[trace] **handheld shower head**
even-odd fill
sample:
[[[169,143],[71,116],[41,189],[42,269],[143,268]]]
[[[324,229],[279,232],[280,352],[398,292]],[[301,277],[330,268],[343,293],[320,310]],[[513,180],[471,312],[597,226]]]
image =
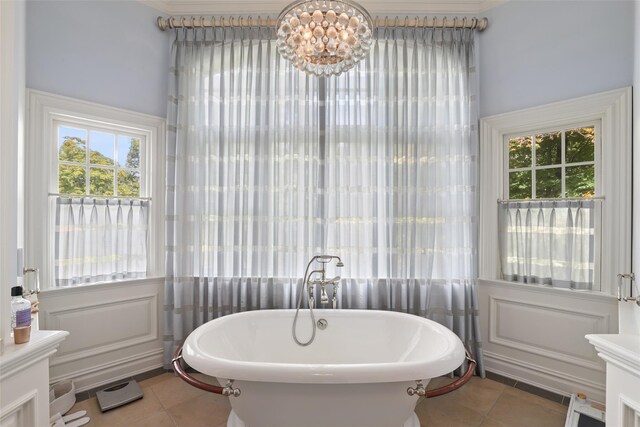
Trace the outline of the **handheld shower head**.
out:
[[[333,255],[319,255],[313,258],[317,261],[321,263],[329,263],[332,259],[336,259],[337,261],[336,266],[339,267],[344,267],[344,265],[340,258],[340,257]]]

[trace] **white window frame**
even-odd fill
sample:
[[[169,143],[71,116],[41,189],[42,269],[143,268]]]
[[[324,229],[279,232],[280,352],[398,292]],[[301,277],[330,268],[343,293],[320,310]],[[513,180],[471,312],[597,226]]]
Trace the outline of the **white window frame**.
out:
[[[501,281],[501,273],[498,243],[498,212],[497,201],[503,198],[508,175],[504,166],[505,152],[505,138],[510,135],[520,134],[539,129],[559,129],[578,123],[600,123],[600,162],[596,166],[597,192],[605,199],[602,205],[600,253],[607,255],[600,257],[600,291],[607,294],[615,294],[617,273],[629,272],[631,267],[631,186],[632,182],[631,119],[631,87],[620,89],[502,114],[480,119],[480,220],[479,241],[480,255],[479,266],[480,278],[493,281]]]
[[[138,197],[124,196],[107,196],[115,199],[146,198],[150,198],[150,186],[147,177],[147,165],[148,161],[147,156],[149,153],[147,141],[151,135],[150,130],[137,129],[126,127],[112,123],[107,123],[103,122],[99,123],[80,117],[65,117],[59,116],[54,119],[53,128],[55,141],[58,142],[58,135],[56,131],[60,125],[66,125],[86,130],[88,135],[91,131],[95,131],[120,135],[124,134],[141,139],[141,143],[140,164],[138,170],[140,174],[140,193]],[[81,165],[88,170],[92,167],[110,169],[114,169],[114,192],[117,192],[116,181],[116,177],[118,170],[133,170],[123,167],[119,167],[115,165],[117,161],[117,154],[113,166],[103,165],[94,165],[89,163],[90,149],[86,150],[87,157],[84,163],[76,163]],[[65,162],[59,160],[58,152],[55,153],[52,174],[55,173],[56,193],[59,192],[59,166],[63,164],[77,165],[74,162]],[[86,189],[84,195],[64,195],[75,197],[93,197],[89,192],[90,179],[85,179],[85,185]],[[115,149],[117,152],[117,138],[115,141]],[[90,176],[88,171],[87,178]]]
[[[58,169],[57,122],[75,123],[79,126],[116,129],[145,137],[145,143],[141,150],[141,197],[150,199],[148,268],[147,278],[164,276],[164,239],[165,161],[165,119],[157,117],[29,89],[27,93],[27,141],[25,153],[25,264],[40,268],[42,289],[55,289],[54,266],[54,236],[55,226],[51,209],[51,195],[58,193]]]
[[[600,168],[601,156],[601,125],[600,121],[591,121],[587,122],[577,122],[554,128],[532,129],[524,132],[516,133],[504,136],[504,160],[503,167],[505,170],[504,188],[502,198],[504,200],[512,200],[509,193],[509,183],[508,174],[512,172],[523,171],[532,171],[532,194],[536,189],[536,173],[541,170],[559,168],[563,169],[562,190],[563,196],[557,199],[566,199],[566,168],[569,167],[594,165],[594,191],[596,196],[600,196],[601,190],[601,172]],[[562,163],[540,166],[535,163],[536,150],[535,141],[532,141],[532,154],[533,158],[531,166],[522,168],[509,168],[509,140],[515,137],[530,136],[534,137],[538,135],[554,132],[562,132]],[[565,135],[567,131],[579,128],[591,127],[594,126],[594,161],[567,163],[565,161],[565,147],[566,149]],[[536,200],[539,198],[533,196],[531,200]]]

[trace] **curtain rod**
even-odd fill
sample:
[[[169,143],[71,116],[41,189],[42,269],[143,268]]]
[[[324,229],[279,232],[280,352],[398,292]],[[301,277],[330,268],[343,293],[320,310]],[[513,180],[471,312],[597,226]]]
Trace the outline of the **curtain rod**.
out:
[[[526,199],[497,199],[498,204],[518,203],[527,202],[531,203],[540,202],[545,202],[568,201],[589,201],[593,200],[597,201],[601,201],[605,200],[605,196],[595,196],[593,197],[578,197],[556,198],[548,198]]]
[[[269,18],[236,17],[215,17],[193,16],[189,17],[179,16],[171,16],[167,18],[161,16],[157,18],[157,25],[163,32],[167,29],[186,28],[192,28],[199,27],[203,28],[212,27],[248,27],[257,26],[276,27],[277,20]],[[393,18],[374,18],[374,27],[410,27],[433,28],[465,28],[477,30],[481,32],[488,27],[488,20],[486,17],[480,18],[455,17],[451,18],[444,17],[440,18],[435,17],[431,18],[426,17],[422,18],[409,18],[407,17],[402,20],[397,17]]]
[[[89,195],[74,194],[54,193],[48,193],[49,197],[57,197],[73,199],[89,199],[112,200],[137,201],[152,201],[152,197],[135,197],[125,196]]]

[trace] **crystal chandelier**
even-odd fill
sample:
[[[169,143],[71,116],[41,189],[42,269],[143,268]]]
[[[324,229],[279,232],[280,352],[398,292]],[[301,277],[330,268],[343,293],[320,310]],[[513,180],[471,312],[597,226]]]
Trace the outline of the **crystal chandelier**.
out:
[[[327,1],[315,0],[295,1],[286,7],[277,19],[277,44],[279,51],[283,57],[293,62],[297,69],[319,76],[338,75],[354,67],[356,63],[365,57],[371,46],[373,26],[371,18],[365,9],[357,3],[346,0]]]

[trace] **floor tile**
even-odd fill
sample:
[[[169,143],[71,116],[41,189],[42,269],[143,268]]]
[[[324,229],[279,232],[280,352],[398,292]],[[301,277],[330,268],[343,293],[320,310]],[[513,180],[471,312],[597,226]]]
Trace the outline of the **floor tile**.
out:
[[[517,427],[512,425],[503,423],[499,421],[497,421],[491,418],[485,418],[485,419],[481,425],[481,427]]]
[[[122,409],[122,408],[102,413],[95,397],[93,397],[86,400],[84,400],[75,404],[69,413],[73,413],[81,410],[87,411],[87,415],[92,421],[88,424],[92,427],[120,427],[116,412]]]
[[[171,417],[165,411],[161,411],[154,414],[151,414],[143,420],[129,424],[130,427],[176,427],[176,425],[173,421]]]
[[[151,387],[155,385],[170,379],[176,377],[176,375],[172,373],[165,373],[160,375],[143,380],[138,382],[139,385],[142,389]]]
[[[566,416],[567,407],[552,401],[506,385],[501,381],[473,377],[469,382],[454,392],[444,395],[419,401],[416,407],[416,413],[423,427],[563,427]],[[89,426],[96,427],[225,427],[231,407],[229,399],[221,395],[205,392],[188,385],[172,373],[165,373],[139,382],[145,395],[143,399],[101,414],[95,397],[76,403],[71,412],[86,410],[91,420]],[[439,377],[430,381],[428,389],[437,388],[454,380],[447,377]],[[216,379],[199,373],[191,373],[194,377],[211,384],[218,384]]]
[[[215,426],[226,423],[230,410],[230,406],[224,406],[208,395],[201,395],[196,398],[178,404],[173,406],[167,411],[176,425],[180,427],[208,427]]]
[[[506,426],[521,427],[563,427],[565,423],[566,413],[562,413],[553,409],[550,405],[534,403],[535,399],[524,398],[518,394],[510,393],[511,388],[506,388],[486,417],[502,423]],[[549,404],[554,405],[563,406],[550,401]],[[534,398],[544,400],[536,396],[530,396]],[[515,390],[521,393],[526,393],[519,390]]]
[[[531,394],[525,391],[510,387],[505,387],[503,394],[513,396],[533,404],[541,406],[548,410],[563,414],[567,414],[567,407],[559,403],[546,399],[542,397]]]
[[[118,427],[131,425],[139,421],[143,420],[151,414],[155,414],[163,410],[161,404],[151,390],[143,390],[144,397],[136,401],[102,413],[95,397],[89,399],[78,403],[72,408],[71,413],[81,410],[87,410],[87,416],[91,417],[92,425],[99,426],[109,426]]]
[[[441,400],[447,396],[451,396],[453,392],[448,395],[440,396],[433,398],[428,398],[421,402],[416,407],[416,413],[421,423],[430,426],[446,425],[459,426],[479,426],[484,418],[485,414],[468,407],[463,406],[453,398]]]
[[[445,412],[435,409],[427,409],[424,407],[417,407],[416,412],[422,427],[476,427],[481,425],[482,417],[477,418],[473,416],[469,419],[468,414],[452,413]]]
[[[164,409],[168,409],[178,404],[195,399],[195,398],[204,394],[205,392],[190,385],[177,377],[172,377],[149,387],[157,397]]]
[[[134,375],[133,378],[134,379],[139,383],[145,380],[158,377],[170,372],[163,368],[157,368],[150,371],[147,371],[140,374]]]
[[[484,416],[490,411],[502,393],[506,386],[491,380],[473,377],[469,382],[456,391],[440,396],[435,397],[428,399],[427,405],[439,408],[441,411],[445,411],[455,409],[459,406],[467,408],[480,413]]]

